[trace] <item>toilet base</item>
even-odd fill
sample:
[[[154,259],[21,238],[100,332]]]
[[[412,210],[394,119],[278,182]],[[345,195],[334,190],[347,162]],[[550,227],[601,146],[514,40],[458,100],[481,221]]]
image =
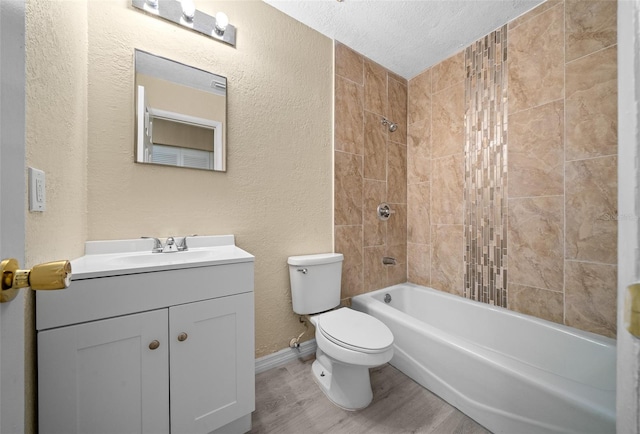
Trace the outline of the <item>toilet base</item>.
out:
[[[316,359],[312,365],[313,377],[320,388],[331,401],[336,405],[346,410],[353,411],[362,409],[366,407],[371,403],[373,396],[372,392],[368,367],[344,364],[330,358],[319,349],[316,351]]]

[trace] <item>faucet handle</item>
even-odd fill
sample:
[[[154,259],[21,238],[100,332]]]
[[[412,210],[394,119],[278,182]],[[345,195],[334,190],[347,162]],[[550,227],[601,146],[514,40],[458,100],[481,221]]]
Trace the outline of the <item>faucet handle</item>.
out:
[[[155,237],[142,236],[141,238],[146,239],[150,239],[154,240],[154,245],[152,251],[152,253],[157,253],[162,252],[163,248],[162,242],[157,238]]]
[[[191,235],[187,235],[183,237],[181,241],[177,243],[177,247],[179,251],[186,251],[188,250],[187,239],[189,237],[193,237],[197,236],[197,234],[193,234]]]

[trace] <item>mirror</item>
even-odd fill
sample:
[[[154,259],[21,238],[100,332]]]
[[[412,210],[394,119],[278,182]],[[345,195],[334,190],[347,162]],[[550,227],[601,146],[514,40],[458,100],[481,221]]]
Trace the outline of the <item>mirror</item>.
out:
[[[141,163],[167,165],[207,170],[226,171],[226,91],[227,81],[224,77],[142,51],[135,50],[135,110],[136,116],[135,161]]]

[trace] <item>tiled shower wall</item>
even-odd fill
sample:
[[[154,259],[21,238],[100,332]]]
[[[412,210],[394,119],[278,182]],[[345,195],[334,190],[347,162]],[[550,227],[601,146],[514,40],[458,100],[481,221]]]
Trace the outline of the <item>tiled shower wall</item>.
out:
[[[335,58],[335,250],[344,254],[342,281],[342,297],[348,297],[406,281],[407,233],[406,227],[407,199],[407,146],[407,81],[339,43],[335,43]],[[389,220],[385,222],[378,220],[376,212],[378,205],[383,202],[388,203],[394,212]],[[383,117],[398,124],[397,131],[391,132],[382,123]],[[385,255],[396,259],[396,265],[382,265],[382,259]]]
[[[617,215],[617,100],[616,1],[550,0],[508,24],[507,67],[508,71],[507,114],[507,202],[503,212],[508,220],[506,261],[503,265],[508,272],[506,306],[511,309],[600,334],[614,337],[616,328],[617,219],[632,217]],[[465,95],[465,53],[461,52],[409,80],[407,158],[408,224],[407,228],[408,280],[460,295],[464,292],[464,216],[465,118],[469,95]]]
[[[507,24],[507,174],[507,199],[503,212],[507,226],[507,260],[502,265],[508,273],[506,306],[510,309],[608,336],[615,336],[616,303],[617,219],[630,217],[617,215],[617,109],[616,0],[551,0]],[[464,234],[465,118],[469,96],[465,92],[465,55],[462,51],[416,76],[408,82],[338,43],[336,47],[335,118],[335,250],[345,254],[342,289],[344,298],[407,280],[462,296],[464,292],[465,242]],[[386,224],[375,218],[377,204],[387,201],[396,212]],[[381,123],[382,115],[399,124],[398,130],[391,134]],[[398,266],[382,266],[382,256],[396,257]]]

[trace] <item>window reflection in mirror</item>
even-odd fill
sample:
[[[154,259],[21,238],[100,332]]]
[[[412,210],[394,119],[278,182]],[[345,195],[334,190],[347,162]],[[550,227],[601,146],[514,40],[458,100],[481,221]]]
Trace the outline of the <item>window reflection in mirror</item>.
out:
[[[222,171],[226,170],[226,78],[195,68],[141,51],[136,49],[135,56],[136,75],[135,80],[136,120],[135,161],[139,163],[159,164],[208,170]]]

